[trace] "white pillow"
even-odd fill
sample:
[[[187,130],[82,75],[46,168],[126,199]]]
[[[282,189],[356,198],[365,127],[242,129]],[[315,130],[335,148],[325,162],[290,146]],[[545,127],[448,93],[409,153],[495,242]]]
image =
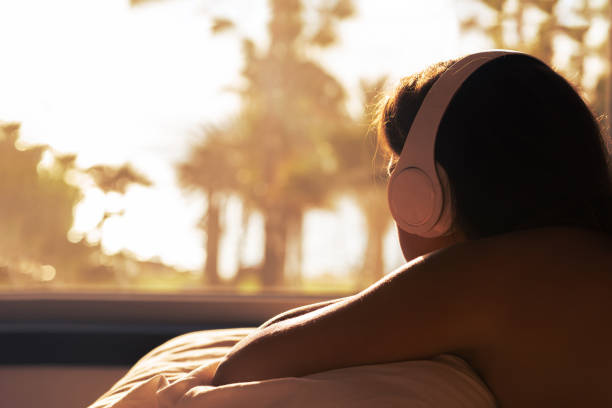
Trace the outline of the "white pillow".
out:
[[[458,357],[450,355],[442,355],[430,360],[411,361],[344,368],[305,376],[239,383],[215,387],[209,385],[218,362],[232,346],[254,329],[231,329],[194,332],[183,335],[169,341],[147,354],[119,381],[89,408],[192,408],[215,407],[358,407],[463,408],[495,408],[494,398],[483,383],[468,365]]]

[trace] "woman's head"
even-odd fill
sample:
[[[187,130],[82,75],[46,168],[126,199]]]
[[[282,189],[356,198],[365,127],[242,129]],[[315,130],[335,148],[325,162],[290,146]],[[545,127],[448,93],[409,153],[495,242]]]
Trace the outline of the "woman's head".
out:
[[[570,225],[612,232],[612,191],[605,149],[602,144],[599,127],[589,109],[567,81],[541,62],[524,55],[506,55],[485,64],[467,79],[452,99],[440,124],[435,145],[435,158],[448,174],[454,214],[454,230],[472,239],[523,229],[555,225]],[[435,81],[454,61],[437,63],[422,72],[403,79],[392,95],[382,104],[377,120],[380,141],[390,154],[392,164],[400,154],[414,118],[425,96]]]

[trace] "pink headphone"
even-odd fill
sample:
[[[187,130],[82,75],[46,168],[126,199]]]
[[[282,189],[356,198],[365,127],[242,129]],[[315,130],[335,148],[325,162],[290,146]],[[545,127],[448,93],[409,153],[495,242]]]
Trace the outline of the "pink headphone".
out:
[[[425,237],[437,237],[448,233],[452,224],[452,207],[447,176],[443,168],[435,162],[435,144],[439,125],[447,108],[456,92],[472,73],[485,64],[501,56],[520,53],[515,51],[503,50],[493,50],[469,55],[456,62],[439,77],[427,93],[414,119],[399,158],[388,185],[388,200],[391,213],[398,226],[408,233]]]

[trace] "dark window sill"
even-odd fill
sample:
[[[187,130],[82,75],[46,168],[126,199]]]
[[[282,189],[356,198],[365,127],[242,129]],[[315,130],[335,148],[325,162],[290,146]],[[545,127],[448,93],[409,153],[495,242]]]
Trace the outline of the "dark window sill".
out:
[[[254,327],[280,312],[302,305],[322,301],[332,297],[296,295],[226,295],[190,294],[176,295],[75,293],[17,293],[13,294],[0,294],[0,342],[3,346],[0,350],[0,365],[46,364],[51,365],[131,365],[153,348],[175,336],[192,331],[233,327]]]

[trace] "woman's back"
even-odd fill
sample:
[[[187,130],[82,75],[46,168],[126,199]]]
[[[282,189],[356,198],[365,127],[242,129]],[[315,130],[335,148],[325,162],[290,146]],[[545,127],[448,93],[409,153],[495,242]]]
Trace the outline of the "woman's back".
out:
[[[486,297],[484,305],[489,304],[491,326],[483,334],[482,345],[476,344],[473,350],[463,350],[458,353],[472,365],[490,387],[502,407],[585,406],[612,406],[612,354],[609,350],[612,339],[612,327],[609,323],[612,317],[612,237],[584,230],[563,228],[549,228],[511,233],[472,243],[479,247],[480,257],[484,250],[491,265],[498,263],[498,268],[483,272],[481,292]],[[468,243],[463,250],[473,251],[472,244]]]

